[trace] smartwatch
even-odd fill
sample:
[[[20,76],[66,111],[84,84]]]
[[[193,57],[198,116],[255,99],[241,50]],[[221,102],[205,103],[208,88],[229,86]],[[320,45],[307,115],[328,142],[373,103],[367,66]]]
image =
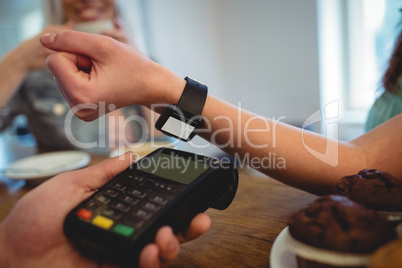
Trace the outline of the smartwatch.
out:
[[[177,105],[171,104],[166,107],[158,119],[155,125],[156,128],[165,134],[179,139],[184,141],[188,141],[192,139],[199,129],[203,127],[205,123],[205,121],[201,115],[206,99],[208,91],[207,86],[200,82],[189,77],[184,78],[187,82],[181,97]]]

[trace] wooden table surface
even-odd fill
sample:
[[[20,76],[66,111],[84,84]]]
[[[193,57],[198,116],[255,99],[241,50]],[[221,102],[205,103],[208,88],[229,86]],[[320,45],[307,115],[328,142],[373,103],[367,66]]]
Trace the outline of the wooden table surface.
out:
[[[208,209],[207,214],[212,218],[212,226],[204,235],[194,241],[182,245],[180,255],[169,267],[269,267],[270,251],[276,236],[286,227],[290,214],[312,202],[317,197],[307,193],[290,187],[270,178],[250,174],[246,171],[240,171],[238,192],[233,202],[229,208],[223,211]],[[18,199],[33,188],[22,180],[13,180],[0,176],[0,221],[6,217]],[[35,148],[28,146],[19,146],[0,137],[0,170],[5,168],[8,164],[22,157],[36,153]],[[105,157],[99,156],[92,156],[91,165],[101,161]]]

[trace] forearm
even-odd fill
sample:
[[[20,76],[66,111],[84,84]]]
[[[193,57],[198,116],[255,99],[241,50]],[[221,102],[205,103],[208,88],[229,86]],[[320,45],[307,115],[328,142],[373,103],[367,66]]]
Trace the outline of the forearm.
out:
[[[366,166],[366,161],[359,146],[327,139],[326,137],[285,124],[277,120],[267,119],[237,108],[214,97],[209,96],[205,105],[203,115],[207,120],[208,125],[201,136],[222,148],[226,152],[236,157],[241,164],[247,163],[254,168],[287,184],[312,192],[322,194],[331,192],[335,184],[342,176],[355,173]],[[315,156],[313,151],[319,152]]]
[[[0,267],[5,267],[3,268],[9,267],[9,264],[7,260],[8,256],[7,251],[6,253],[7,245],[5,239],[5,237],[4,224],[0,223]]]
[[[360,169],[367,168],[367,162],[360,144],[340,142],[318,134],[285,124],[280,119],[270,119],[251,113],[212,96],[208,95],[202,114],[206,121],[205,127],[200,131],[199,135],[217,146],[235,158],[241,166],[247,165],[281,181],[289,185],[311,192],[319,194],[326,194],[332,192],[337,181],[346,175],[356,174]],[[166,92],[172,93],[171,98],[168,94],[159,98],[156,102],[163,100],[173,104],[177,103],[185,86],[175,82],[167,86]],[[184,80],[167,74],[169,81]]]
[[[0,108],[4,107],[18,89],[23,81],[27,73],[27,69],[24,64],[24,62],[19,53],[18,48],[17,48],[6,55],[0,63]]]

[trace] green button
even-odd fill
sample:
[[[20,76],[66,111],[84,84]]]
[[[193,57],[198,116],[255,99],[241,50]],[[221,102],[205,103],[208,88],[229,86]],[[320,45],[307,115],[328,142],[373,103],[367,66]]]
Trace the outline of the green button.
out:
[[[134,228],[121,224],[119,224],[112,230],[116,233],[123,236],[128,237],[134,233]]]

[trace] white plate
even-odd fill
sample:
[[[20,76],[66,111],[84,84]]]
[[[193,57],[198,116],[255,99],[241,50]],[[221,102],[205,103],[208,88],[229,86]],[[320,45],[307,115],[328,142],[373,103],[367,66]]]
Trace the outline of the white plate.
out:
[[[287,226],[278,236],[274,242],[271,252],[271,256],[270,260],[271,268],[287,267],[288,268],[297,268],[297,263],[295,254],[299,255],[303,258],[314,257],[315,261],[322,263],[328,263],[328,265],[336,267],[366,267],[369,260],[370,255],[364,254],[358,254],[337,252],[330,250],[315,248],[309,245],[303,243],[293,238],[292,237]],[[290,246],[292,251],[289,250]]]
[[[271,250],[270,257],[270,264],[271,268],[284,268],[282,267],[291,268],[297,268],[296,256],[290,251],[286,248],[284,240],[287,232],[288,227],[285,227],[277,237],[275,240]]]
[[[40,179],[50,177],[62,172],[81,168],[87,165],[90,160],[90,156],[88,153],[80,151],[62,151],[60,152],[54,152],[41,154],[28,157],[17,161],[8,166],[3,172],[3,175],[8,178],[15,179],[24,179],[29,180]]]

